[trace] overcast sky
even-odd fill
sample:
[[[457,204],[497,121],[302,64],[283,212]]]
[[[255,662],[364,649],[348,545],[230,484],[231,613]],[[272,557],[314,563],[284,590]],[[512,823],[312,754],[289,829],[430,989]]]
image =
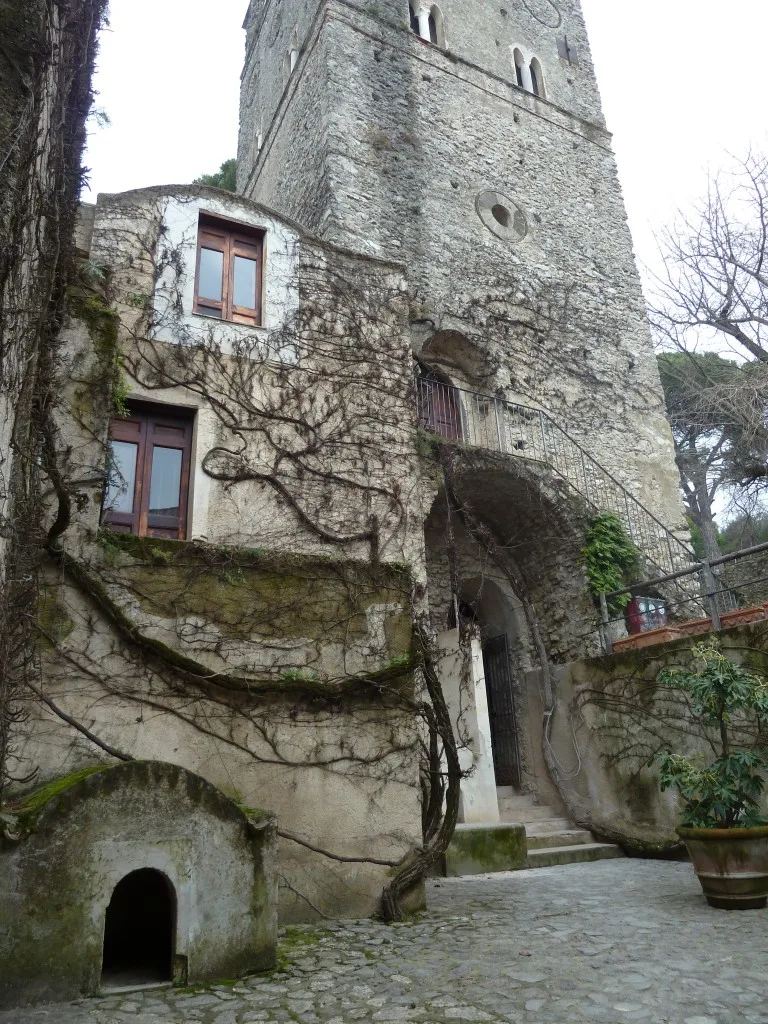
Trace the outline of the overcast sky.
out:
[[[689,205],[704,188],[706,168],[724,163],[727,153],[743,154],[750,143],[766,144],[766,45],[768,41],[768,0],[583,0],[608,125],[615,135],[615,146],[637,252],[642,262],[654,262],[653,232],[669,220],[676,207]],[[93,127],[86,162],[91,169],[91,193],[120,191],[152,184],[185,182],[214,169],[236,152],[239,80],[244,50],[243,22],[248,0],[111,0],[111,28],[103,34],[96,83],[97,103],[111,118],[111,127]]]

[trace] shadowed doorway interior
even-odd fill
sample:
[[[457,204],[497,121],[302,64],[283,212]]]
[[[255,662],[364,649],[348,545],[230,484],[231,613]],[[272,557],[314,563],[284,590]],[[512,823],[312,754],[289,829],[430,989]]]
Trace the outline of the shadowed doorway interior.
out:
[[[172,980],[176,908],[173,887],[162,873],[153,869],[140,869],[125,876],[116,886],[106,912],[102,975],[102,987],[116,987],[158,983]]]

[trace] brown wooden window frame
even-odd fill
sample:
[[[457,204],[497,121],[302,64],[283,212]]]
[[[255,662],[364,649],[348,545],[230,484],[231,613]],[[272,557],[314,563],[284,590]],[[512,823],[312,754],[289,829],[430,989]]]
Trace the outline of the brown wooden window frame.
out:
[[[117,532],[128,532],[136,535],[181,540],[186,540],[189,505],[194,415],[192,411],[143,403],[129,403],[129,416],[113,419],[110,428],[110,441],[119,441],[137,445],[132,512],[123,512],[102,508],[102,525]],[[155,448],[170,448],[182,451],[179,492],[179,516],[170,516],[149,512],[149,502]],[[106,503],[109,486],[103,499]]]
[[[264,244],[265,231],[205,214],[200,214],[198,232],[193,309],[195,313],[214,317],[223,321],[255,326],[262,325]],[[199,291],[200,283],[201,255],[204,248],[222,253],[222,300],[201,296]],[[233,304],[235,263],[237,257],[256,261],[254,307],[238,306]]]

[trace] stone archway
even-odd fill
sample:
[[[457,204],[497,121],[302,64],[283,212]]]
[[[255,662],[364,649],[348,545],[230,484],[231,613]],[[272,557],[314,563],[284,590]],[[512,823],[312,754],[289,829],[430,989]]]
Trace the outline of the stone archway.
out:
[[[132,986],[172,980],[176,932],[177,901],[174,887],[165,874],[153,868],[142,868],[131,872],[122,878],[115,887],[106,910],[102,966],[102,987]]]
[[[554,678],[554,666],[593,653],[597,622],[581,554],[592,509],[542,465],[456,446],[444,455],[450,460],[445,485],[439,489],[425,524],[428,588],[432,624],[443,644],[451,708],[471,756],[473,772],[465,784],[464,821],[494,821],[489,786],[532,794],[543,803],[560,803],[556,787],[548,773],[544,749],[546,740],[544,724],[554,704],[553,694],[547,692],[536,669],[546,660],[547,674]],[[466,664],[462,691],[456,687],[458,647],[457,614],[474,618],[476,624],[469,695]],[[497,756],[505,735],[509,745],[504,757]]]

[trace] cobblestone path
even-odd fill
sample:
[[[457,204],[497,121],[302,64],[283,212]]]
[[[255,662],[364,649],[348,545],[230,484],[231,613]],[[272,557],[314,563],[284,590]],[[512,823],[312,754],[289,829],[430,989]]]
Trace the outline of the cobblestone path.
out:
[[[511,1022],[526,1024],[640,1021],[649,1024],[768,1024],[768,911],[725,912],[707,908],[689,864],[620,860],[429,883],[429,911],[416,923],[387,926],[368,921],[332,923],[322,928],[291,928],[284,933],[279,971],[198,993],[155,991],[0,1013],[0,1024],[277,1024],[294,1021],[300,1024],[365,1024]]]

